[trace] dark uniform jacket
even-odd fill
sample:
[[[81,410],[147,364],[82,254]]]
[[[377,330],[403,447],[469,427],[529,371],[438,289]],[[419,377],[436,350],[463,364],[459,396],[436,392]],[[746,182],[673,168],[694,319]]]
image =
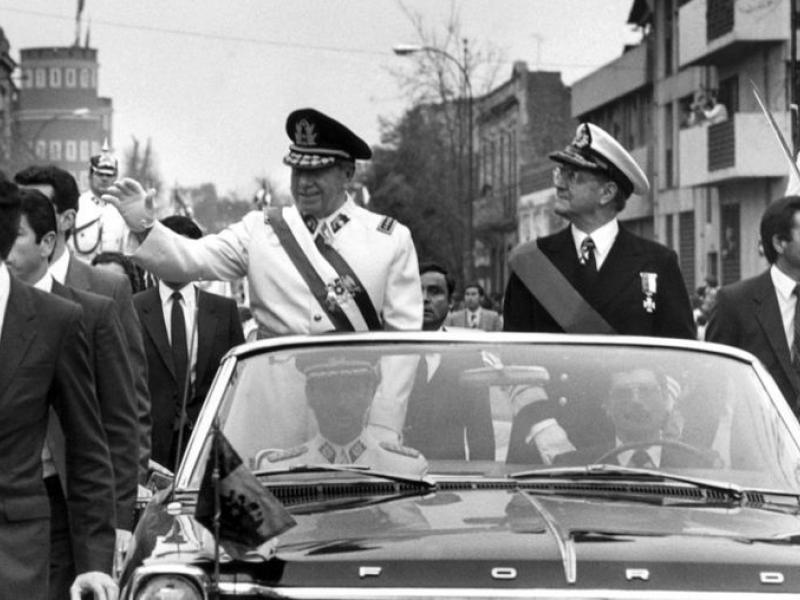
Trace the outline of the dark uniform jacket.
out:
[[[174,468],[174,453],[180,413],[180,402],[171,347],[165,324],[158,287],[154,287],[134,295],[134,303],[143,327],[145,348],[148,364],[149,384],[152,412],[152,459],[170,469]],[[187,403],[188,426],[192,425],[196,419],[213,379],[221,359],[230,348],[244,342],[242,330],[234,300],[199,290],[197,300],[197,353],[194,385]]]
[[[86,338],[81,319],[82,309],[76,304],[29,287],[11,277],[9,297],[0,338],[0,493],[0,597],[36,600],[47,597],[50,504],[42,476],[42,451],[51,406],[55,409],[66,436],[66,464],[68,475],[68,507],[73,535],[73,552],[77,573],[99,570],[110,574],[115,540],[112,470],[94,392]]]
[[[630,233],[620,224],[619,232],[597,276],[596,282],[590,289],[583,284],[580,274],[581,269],[570,228],[535,241],[539,248],[572,285],[618,334],[641,335],[695,339],[696,333],[688,294],[678,265],[676,253],[662,245]],[[562,328],[532,294],[518,276],[512,272],[505,294],[504,317],[504,330],[530,332],[564,332]],[[641,273],[653,273],[657,275],[656,282],[657,291],[653,296],[655,307],[651,313],[646,311]]]

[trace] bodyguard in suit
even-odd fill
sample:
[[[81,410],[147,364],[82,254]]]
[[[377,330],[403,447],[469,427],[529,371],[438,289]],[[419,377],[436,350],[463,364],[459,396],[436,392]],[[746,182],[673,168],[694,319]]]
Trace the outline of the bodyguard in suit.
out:
[[[716,297],[716,306],[711,313],[706,332],[706,340],[730,345],[749,351],[759,358],[775,380],[789,405],[796,415],[800,414],[800,322],[797,285],[800,281],[800,196],[787,196],[770,204],[764,213],[760,225],[761,246],[771,267],[760,275],[720,288]]]
[[[485,299],[485,292],[482,286],[476,282],[465,286],[464,297],[465,309],[451,312],[446,321],[447,325],[490,331],[499,331],[503,329],[501,316],[495,311],[481,306]]]
[[[69,173],[55,166],[43,166],[30,166],[15,175],[15,180],[20,186],[37,189],[52,201],[56,210],[57,230],[55,249],[51,258],[50,272],[58,283],[77,290],[86,291],[111,298],[114,302],[125,336],[129,360],[132,370],[137,406],[137,416],[139,424],[138,450],[139,464],[139,482],[144,484],[147,474],[147,466],[150,454],[150,402],[147,382],[146,361],[140,325],[133,306],[130,286],[125,276],[94,268],[71,255],[66,243],[74,227],[79,195],[77,184]],[[126,536],[120,536],[119,545],[126,545]]]
[[[646,194],[650,188],[646,177],[629,153],[609,134],[594,124],[584,123],[578,127],[575,139],[566,149],[549,155],[557,165],[554,170],[556,193],[555,212],[571,222],[564,230],[521,246],[513,252],[509,262],[512,270],[505,295],[504,330],[513,331],[632,334],[695,339],[695,328],[688,294],[680,272],[675,251],[630,233],[617,220],[631,193]]]
[[[495,447],[488,389],[461,385],[458,376],[463,370],[483,366],[478,351],[472,355],[464,354],[456,357],[443,353],[432,352],[421,355],[417,367],[415,381],[410,394],[403,435],[403,443],[422,452],[428,458],[447,459],[493,460]],[[426,263],[419,268],[424,304],[424,331],[443,331],[455,284],[445,268],[433,263]]]
[[[18,192],[21,204],[21,215],[18,236],[8,256],[7,265],[12,275],[27,284],[75,302],[83,308],[83,321],[89,345],[89,355],[101,417],[109,447],[114,475],[114,487],[116,503],[116,529],[132,532],[138,479],[137,443],[138,427],[131,369],[127,357],[124,334],[112,300],[98,295],[71,289],[54,281],[48,270],[48,259],[54,247],[56,224],[55,211],[50,201],[37,190],[22,189]],[[50,596],[54,600],[67,597],[70,584],[75,577],[66,503],[67,489],[65,436],[56,418],[51,418],[48,429],[45,475],[57,479],[58,484],[48,484],[52,511],[51,546]]]
[[[17,236],[20,218],[20,203],[15,186],[7,182],[0,182],[0,365],[0,470],[0,597],[45,600],[48,596],[50,504],[43,476],[42,453],[51,406],[56,411],[66,439],[67,502],[77,576],[71,588],[72,598],[77,599],[82,591],[93,592],[98,599],[116,599],[118,590],[110,576],[114,550],[114,507],[113,474],[94,390],[88,347],[79,305],[29,287],[10,275],[5,262]]]
[[[221,359],[231,347],[245,342],[235,300],[202,291],[190,282],[166,282],[162,280],[157,286],[134,295],[134,303],[142,325],[148,364],[149,382],[152,412],[152,459],[170,469],[174,468],[178,448],[182,398],[184,393],[187,370],[190,375],[182,447],[188,442],[188,436],[212,382]],[[164,219],[161,224],[179,234],[194,240],[202,237],[202,232],[194,221],[185,216],[172,216]]]

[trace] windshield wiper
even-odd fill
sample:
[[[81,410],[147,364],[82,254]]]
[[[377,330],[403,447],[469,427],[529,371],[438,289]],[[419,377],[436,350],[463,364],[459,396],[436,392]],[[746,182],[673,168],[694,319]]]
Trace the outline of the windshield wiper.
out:
[[[583,466],[546,468],[515,473],[511,474],[509,478],[516,479],[558,478],[564,477],[617,478],[621,476],[639,479],[667,481],[684,483],[692,485],[703,490],[719,492],[727,495],[736,501],[741,501],[744,497],[744,490],[740,486],[731,483],[670,473],[653,469],[639,468],[605,464],[592,464]]]
[[[410,477],[388,472],[373,470],[369,465],[343,464],[334,465],[312,464],[303,464],[275,470],[273,469],[264,469],[253,472],[257,476],[264,476],[281,475],[297,473],[336,472],[354,473],[379,478],[423,488],[427,490],[433,490],[437,485],[431,480],[426,477]]]

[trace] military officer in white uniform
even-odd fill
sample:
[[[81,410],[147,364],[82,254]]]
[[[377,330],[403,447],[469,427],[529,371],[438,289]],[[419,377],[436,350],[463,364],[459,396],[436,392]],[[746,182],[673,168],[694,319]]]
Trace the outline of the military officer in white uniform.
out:
[[[99,253],[105,251],[124,252],[129,231],[119,212],[112,206],[107,204],[101,197],[115,181],[118,175],[118,161],[110,151],[106,140],[99,155],[92,156],[90,160],[90,188],[80,195],[73,234],[67,241],[76,257],[89,262]]]
[[[132,231],[143,241],[133,255],[134,260],[163,280],[234,279],[247,276],[250,288],[251,308],[262,336],[382,329],[419,330],[422,324],[422,306],[417,257],[408,228],[394,220],[357,206],[344,188],[354,175],[356,159],[371,159],[371,148],[343,124],[311,108],[291,112],[285,126],[292,143],[283,163],[292,168],[291,189],[296,205],[253,212],[221,232],[192,241],[175,234],[155,221],[151,199],[137,182],[127,178],[113,184],[102,198],[117,207]]]
[[[418,450],[390,442],[377,440],[366,427],[367,415],[378,385],[378,373],[375,363],[362,357],[327,355],[322,358],[298,357],[298,369],[305,374],[305,388],[307,403],[315,415],[319,431],[309,442],[290,449],[265,451],[259,455],[257,468],[282,468],[304,464],[348,464],[367,465],[376,470],[414,476],[423,476],[427,471],[428,463]]]

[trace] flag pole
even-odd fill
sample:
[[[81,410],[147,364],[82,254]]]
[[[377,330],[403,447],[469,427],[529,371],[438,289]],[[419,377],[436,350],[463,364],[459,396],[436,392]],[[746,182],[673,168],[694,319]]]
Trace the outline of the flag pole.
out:
[[[756,85],[751,79],[750,81],[754,96],[758,104],[767,120],[785,155],[795,175],[800,179],[800,169],[796,163],[792,153],[772,114],[766,106],[763,101]]]

